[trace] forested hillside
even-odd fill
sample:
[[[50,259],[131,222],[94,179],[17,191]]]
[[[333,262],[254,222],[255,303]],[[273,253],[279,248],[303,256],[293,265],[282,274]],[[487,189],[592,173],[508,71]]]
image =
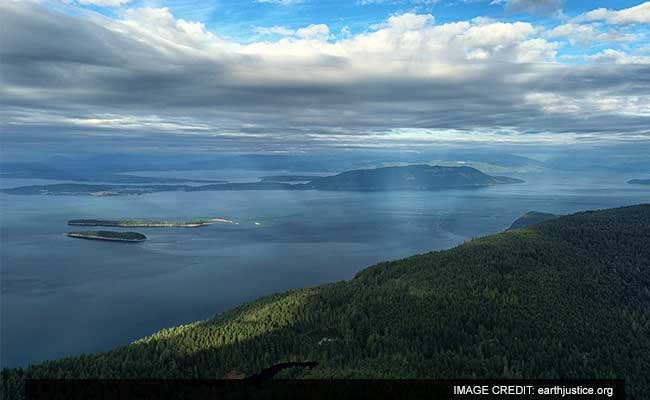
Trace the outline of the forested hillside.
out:
[[[285,361],[317,361],[319,367],[287,373],[283,376],[358,378],[412,377],[605,378],[625,378],[629,397],[640,399],[650,391],[650,204],[631,207],[575,214],[473,240],[450,250],[419,255],[370,267],[359,273],[353,280],[268,296],[205,321],[168,329],[110,352],[48,362],[22,370],[5,370],[2,375],[7,395],[15,397],[24,377],[129,377],[212,378],[254,373],[272,364]]]
[[[552,219],[557,218],[558,215],[553,214],[534,211],[530,211],[525,214],[516,220],[512,223],[510,229],[523,228],[546,221]]]

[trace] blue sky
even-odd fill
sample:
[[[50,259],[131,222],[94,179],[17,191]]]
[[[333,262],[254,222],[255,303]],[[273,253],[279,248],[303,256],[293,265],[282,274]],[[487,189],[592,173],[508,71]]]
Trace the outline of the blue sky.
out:
[[[224,36],[243,41],[253,40],[256,27],[280,25],[295,28],[311,24],[327,23],[334,32],[348,27],[353,34],[366,30],[373,24],[381,22],[389,15],[408,13],[433,14],[440,23],[471,19],[477,17],[484,16],[506,21],[528,21],[544,24],[554,24],[558,18],[556,14],[537,13],[531,14],[525,11],[508,10],[505,3],[492,0],[440,0],[436,1],[424,0],[417,1],[401,0],[341,0],[261,1],[215,0],[211,1],[195,0],[137,0],[125,4],[130,7],[168,7],[176,17],[194,21],[202,21],[210,29]],[[593,1],[566,1],[561,3],[560,7],[564,16],[573,17],[597,8],[621,9],[638,5],[640,1],[628,0],[595,0]],[[110,14],[110,9],[99,7],[90,7]]]
[[[266,40],[277,38],[272,36],[260,37],[258,28],[279,27],[296,29],[313,24],[327,24],[334,39],[367,31],[390,16],[409,13],[434,15],[436,23],[448,23],[482,17],[486,17],[505,22],[524,21],[551,29],[562,22],[599,8],[618,10],[640,5],[639,0],[598,0],[590,1],[524,0],[519,3],[548,3],[537,8],[509,6],[507,0],[327,0],[250,0],[246,1],[230,0],[128,0],[120,8],[167,7],[176,18],[203,22],[207,29],[223,37],[242,43],[249,43],[262,39]],[[567,45],[559,49],[560,55],[579,55],[590,51],[594,53],[606,48],[621,48],[621,43],[611,42],[591,43],[589,49]],[[97,6],[89,0],[76,5],[113,17],[119,16],[119,8]],[[617,26],[616,29],[635,34],[648,34],[650,30],[647,26]],[[626,48],[637,48],[628,42]],[[580,61],[567,58],[566,61]],[[639,47],[647,46],[646,42]]]

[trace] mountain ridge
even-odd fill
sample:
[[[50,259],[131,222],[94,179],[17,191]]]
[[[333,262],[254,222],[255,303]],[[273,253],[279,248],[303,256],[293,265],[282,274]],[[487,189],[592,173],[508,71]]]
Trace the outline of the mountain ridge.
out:
[[[470,187],[485,186],[500,184],[523,183],[519,179],[488,175],[474,168],[465,166],[457,167],[420,165],[388,167],[347,171],[336,175],[318,178],[306,184],[307,187],[322,190],[356,190],[360,191],[391,190],[429,190],[439,188]]]
[[[23,195],[89,195],[102,196],[137,195],[168,191],[185,191],[272,190],[325,190],[358,191],[395,190],[430,190],[456,188],[477,188],[501,184],[523,183],[523,180],[500,176],[491,176],[471,167],[454,167],[419,165],[388,167],[348,171],[327,177],[317,177],[308,183],[291,183],[270,181],[222,183],[196,186],[182,185],[162,185],[158,184],[142,185],[127,185],[64,183],[45,185],[28,185],[0,190],[5,193]]]

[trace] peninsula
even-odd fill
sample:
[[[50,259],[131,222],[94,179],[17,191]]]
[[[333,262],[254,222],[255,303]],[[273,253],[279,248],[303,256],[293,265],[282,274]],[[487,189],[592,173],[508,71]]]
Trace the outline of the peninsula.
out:
[[[77,232],[70,232],[66,234],[69,237],[82,239],[95,240],[113,241],[122,242],[142,242],[147,239],[145,235],[135,232],[127,232],[105,231],[81,231]]]

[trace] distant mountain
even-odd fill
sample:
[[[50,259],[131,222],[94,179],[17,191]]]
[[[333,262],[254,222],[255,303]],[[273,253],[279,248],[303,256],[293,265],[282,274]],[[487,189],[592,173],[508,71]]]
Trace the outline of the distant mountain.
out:
[[[263,176],[259,178],[261,182],[310,182],[320,177],[321,176],[305,175],[275,175],[271,176]]]
[[[474,168],[468,167],[455,167],[420,165],[392,167],[348,171],[337,175],[316,179],[306,185],[307,187],[320,190],[339,190],[362,191],[387,190],[428,190],[441,188],[474,187],[502,184],[520,183],[524,181],[518,179],[488,175]]]
[[[474,188],[500,184],[521,183],[523,180],[498,176],[492,176],[470,167],[451,167],[420,165],[415,166],[393,167],[350,171],[331,176],[317,178],[306,184],[268,181],[254,182],[224,183],[194,186],[182,185],[117,185],[105,184],[99,185],[68,183],[62,184],[22,186],[0,190],[5,193],[23,195],[92,195],[96,196],[139,195],[150,193],[168,191],[232,191],[255,190],[333,190],[348,191],[399,190],[429,190],[449,188]]]
[[[104,182],[128,184],[141,184],[194,182],[205,183],[225,183],[221,180],[205,179],[181,178],[152,177],[140,176],[123,173],[112,173],[100,168],[72,167],[62,169],[54,165],[49,165],[42,163],[4,163],[0,164],[0,178],[27,179],[38,179],[83,182]]]
[[[278,373],[280,378],[580,378],[625,379],[627,399],[645,399],[650,391],[650,292],[650,204],[563,216],[525,229],[517,229],[472,240],[452,249],[423,254],[391,262],[383,262],[358,273],[352,280],[270,295],[206,320],[167,329],[109,352],[71,357],[20,369],[3,370],[0,386],[10,398],[17,398],[25,378],[159,378],[212,379],[229,376],[248,376],[270,366],[288,362],[308,362],[313,368]]]
[[[648,185],[650,185],[650,179],[635,179],[628,181],[628,184]]]
[[[510,229],[523,228],[552,219],[558,218],[559,216],[554,214],[532,211],[525,214],[513,222]]]

